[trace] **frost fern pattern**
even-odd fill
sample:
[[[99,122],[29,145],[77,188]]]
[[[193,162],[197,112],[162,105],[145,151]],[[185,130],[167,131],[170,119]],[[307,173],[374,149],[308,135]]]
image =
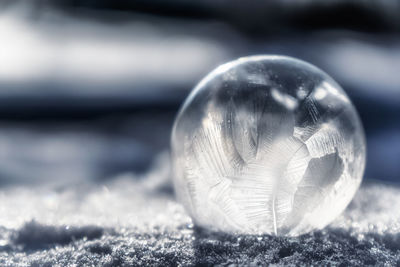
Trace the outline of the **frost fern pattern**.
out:
[[[265,57],[253,57],[224,65],[204,79],[193,92],[179,114],[172,135],[172,145],[175,169],[174,185],[177,195],[197,223],[208,228],[230,232],[283,235],[297,235],[323,227],[341,213],[353,196],[361,180],[365,159],[365,146],[362,127],[354,108],[342,89],[326,75],[307,63],[287,58]]]

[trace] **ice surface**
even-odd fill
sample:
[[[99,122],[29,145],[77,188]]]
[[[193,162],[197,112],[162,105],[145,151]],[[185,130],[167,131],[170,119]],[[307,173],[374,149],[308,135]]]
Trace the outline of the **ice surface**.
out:
[[[176,120],[172,135],[172,145],[174,165],[174,184],[177,195],[197,224],[207,228],[227,232],[256,233],[296,236],[325,226],[341,213],[352,199],[362,179],[365,161],[365,141],[362,126],[354,107],[345,93],[330,77],[312,65],[288,57],[270,56],[255,56],[241,59],[222,65],[202,80],[187,99]]]

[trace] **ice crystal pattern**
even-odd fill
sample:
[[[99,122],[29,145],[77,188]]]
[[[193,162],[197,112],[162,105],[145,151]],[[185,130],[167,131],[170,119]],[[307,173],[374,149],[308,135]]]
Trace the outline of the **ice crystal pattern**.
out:
[[[335,81],[319,69],[303,61],[281,56],[254,56],[236,60],[219,67],[201,81],[186,100],[175,121],[171,141],[174,166],[174,185],[177,196],[197,224],[210,229],[234,233],[267,234],[296,236],[325,226],[341,213],[352,199],[361,181],[365,163],[365,138],[360,120],[354,107],[345,93]]]

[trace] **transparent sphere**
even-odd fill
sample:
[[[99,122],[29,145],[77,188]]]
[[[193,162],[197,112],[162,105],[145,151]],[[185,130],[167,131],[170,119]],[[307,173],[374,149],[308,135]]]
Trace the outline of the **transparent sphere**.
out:
[[[195,223],[209,229],[235,233],[265,234],[296,236],[325,226],[341,213],[352,199],[361,182],[365,164],[366,149],[363,128],[355,108],[342,88],[324,72],[312,65],[293,58],[278,56],[254,56],[239,59],[220,66],[203,79],[187,98],[176,119],[171,140],[174,169],[174,185],[177,197],[191,215]]]

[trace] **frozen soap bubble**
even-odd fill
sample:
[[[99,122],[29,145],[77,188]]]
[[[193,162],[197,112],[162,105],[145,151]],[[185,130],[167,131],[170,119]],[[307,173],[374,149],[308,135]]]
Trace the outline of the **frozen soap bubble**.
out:
[[[340,86],[331,78],[319,69],[307,63],[293,58],[278,56],[254,56],[239,59],[220,66],[203,79],[190,94],[177,116],[172,133],[172,149],[174,165],[174,186],[178,198],[198,225],[210,229],[233,233],[266,234],[296,236],[325,226],[338,216],[350,202],[361,182],[364,169],[366,152],[363,128],[354,106]]]

